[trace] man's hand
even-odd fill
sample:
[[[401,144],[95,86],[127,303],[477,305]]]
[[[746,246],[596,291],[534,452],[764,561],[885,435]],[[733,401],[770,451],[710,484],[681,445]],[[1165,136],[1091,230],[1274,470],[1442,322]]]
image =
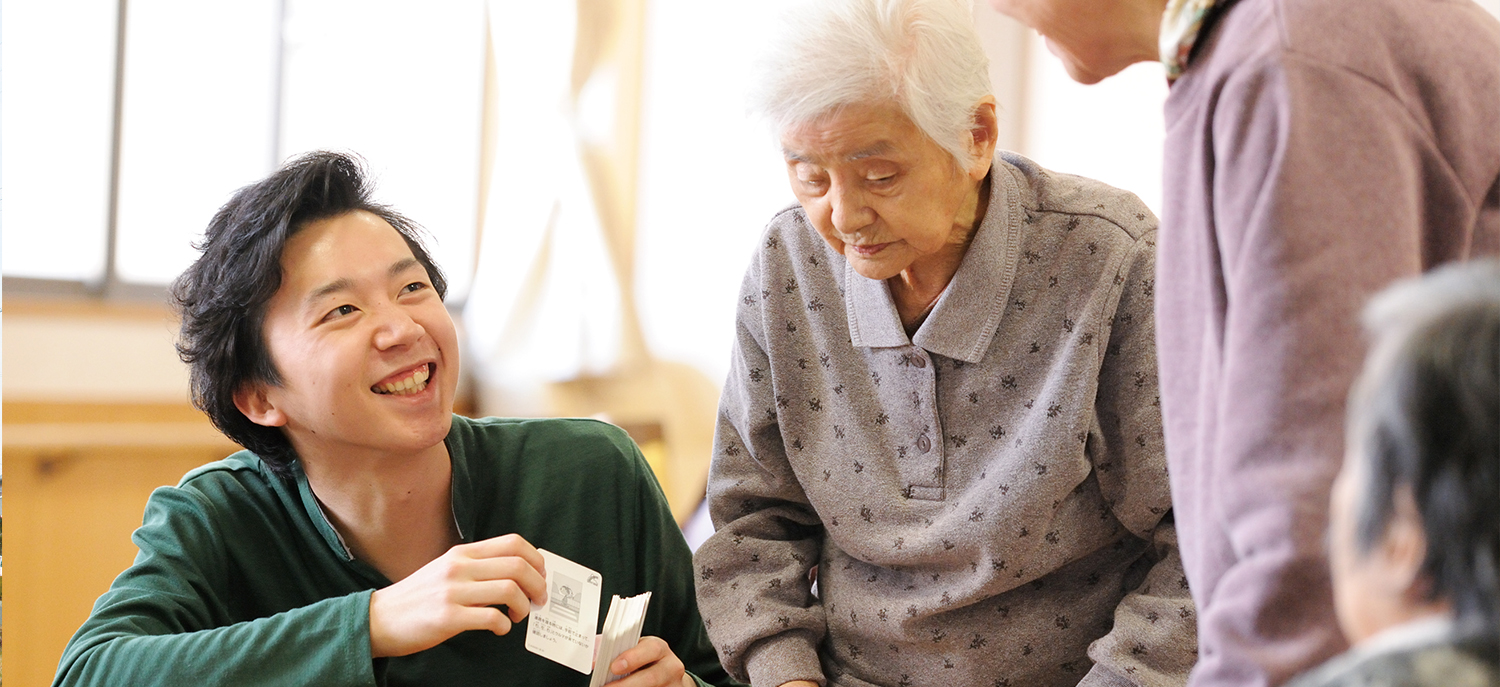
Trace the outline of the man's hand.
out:
[[[533,602],[539,605],[546,603],[544,560],[538,551],[519,535],[511,534],[454,547],[401,581],[372,593],[370,604],[370,636],[372,657],[402,656],[428,649],[465,630],[484,629],[501,636],[529,614]],[[504,605],[506,613],[494,607]]]
[[[610,673],[627,676],[612,684],[618,687],[694,687],[697,683],[685,673],[685,666],[663,639],[652,636],[642,637],[636,646],[620,654],[609,666]]]

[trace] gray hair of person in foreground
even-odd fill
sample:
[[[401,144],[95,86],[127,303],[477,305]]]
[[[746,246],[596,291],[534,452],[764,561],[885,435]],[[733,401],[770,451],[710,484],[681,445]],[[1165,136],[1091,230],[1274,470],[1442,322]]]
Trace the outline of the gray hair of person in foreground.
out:
[[[961,168],[970,162],[969,144],[977,103],[992,92],[988,77],[988,63],[975,28],[971,3],[966,0],[812,0],[799,3],[786,14],[759,69],[759,79],[751,100],[751,109],[767,119],[777,135],[849,105],[894,103],[925,134],[950,153]]]
[[[1396,285],[1379,295],[1365,310],[1365,326],[1375,339],[1364,369],[1350,396],[1348,444],[1366,458],[1368,480],[1356,519],[1356,544],[1367,553],[1380,540],[1391,517],[1396,490],[1409,487],[1418,506],[1428,544],[1422,572],[1430,582],[1430,599],[1449,599],[1461,626],[1490,634],[1500,630],[1500,450],[1500,261],[1483,261],[1441,268],[1422,278]]]

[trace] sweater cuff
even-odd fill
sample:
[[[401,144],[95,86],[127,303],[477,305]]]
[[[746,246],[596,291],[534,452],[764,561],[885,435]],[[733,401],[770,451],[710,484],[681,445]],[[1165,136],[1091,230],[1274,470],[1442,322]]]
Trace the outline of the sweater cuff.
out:
[[[826,684],[817,653],[816,641],[810,632],[803,631],[790,631],[766,638],[755,643],[747,650],[744,664],[751,685],[776,687],[790,681],[805,680],[822,685]]]
[[[1095,664],[1087,675],[1078,683],[1079,687],[1135,687],[1135,683],[1121,676],[1100,664]]]

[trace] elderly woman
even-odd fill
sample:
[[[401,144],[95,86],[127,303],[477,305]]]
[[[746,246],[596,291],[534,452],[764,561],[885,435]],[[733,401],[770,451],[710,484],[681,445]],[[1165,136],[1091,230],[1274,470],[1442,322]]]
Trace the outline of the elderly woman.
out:
[[[743,281],[731,370],[721,404],[708,496],[717,531],[695,555],[700,608],[727,670],[755,685],[1182,685],[1195,656],[1194,611],[1176,550],[1161,435],[1152,324],[1154,217],[1134,196],[1096,182],[1046,171],[1019,155],[995,152],[996,108],[968,5],[958,0],[833,0],[800,7],[766,69],[759,104],[779,135],[797,204],[774,216]]]

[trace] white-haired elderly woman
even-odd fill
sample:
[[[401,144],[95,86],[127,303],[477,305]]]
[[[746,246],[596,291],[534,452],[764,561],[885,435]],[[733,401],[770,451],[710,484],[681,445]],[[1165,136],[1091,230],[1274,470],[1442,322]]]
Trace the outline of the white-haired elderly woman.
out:
[[[798,6],[764,70],[759,104],[779,135],[797,204],[773,216],[742,284],[731,368],[721,402],[708,496],[716,532],[695,555],[699,605],[726,669],[755,685],[1181,685],[1195,658],[1194,610],[1176,549],[1159,414],[1152,311],[1155,218],[1134,196],[1093,181],[1047,171],[1019,155],[996,152],[996,107],[968,4],[960,0],[827,0]]]

